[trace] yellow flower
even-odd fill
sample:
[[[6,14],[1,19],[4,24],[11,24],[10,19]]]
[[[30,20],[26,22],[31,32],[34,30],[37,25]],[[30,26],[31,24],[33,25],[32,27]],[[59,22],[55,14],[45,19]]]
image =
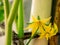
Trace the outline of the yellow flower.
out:
[[[49,26],[44,26],[45,31],[44,29],[43,31],[43,28],[40,28],[40,38],[39,36],[40,39],[45,37],[48,41],[48,38],[50,38],[55,35],[56,35],[56,34],[58,31],[57,25],[54,23],[53,27],[50,22]]]
[[[32,16],[33,23],[29,24],[27,28],[25,28],[25,30],[30,29],[32,29],[32,37],[38,28],[39,31],[39,28],[46,24],[49,20],[50,22],[51,17],[48,18],[43,20],[39,20]]]

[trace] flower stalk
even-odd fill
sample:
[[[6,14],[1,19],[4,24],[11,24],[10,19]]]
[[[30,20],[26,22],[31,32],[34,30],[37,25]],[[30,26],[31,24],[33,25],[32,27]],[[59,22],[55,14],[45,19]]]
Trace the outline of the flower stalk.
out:
[[[36,34],[38,30],[39,29],[37,29],[34,34],[33,37],[32,35],[26,45],[29,45],[30,41],[33,39]]]

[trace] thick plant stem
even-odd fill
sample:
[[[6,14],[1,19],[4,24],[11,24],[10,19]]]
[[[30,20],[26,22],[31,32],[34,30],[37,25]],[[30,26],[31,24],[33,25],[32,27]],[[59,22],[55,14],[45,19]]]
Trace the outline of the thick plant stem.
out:
[[[22,38],[24,35],[23,26],[24,28],[23,23],[23,2],[24,1],[20,0],[18,11],[18,34],[19,38]]]
[[[6,26],[9,13],[9,1],[7,0],[3,0],[4,7],[4,11],[5,23],[5,29],[6,31]]]
[[[20,42],[19,45],[22,45],[23,44],[24,45],[23,43],[23,39],[22,38],[24,37],[24,30],[23,30],[24,25],[23,22],[25,21],[23,20],[23,0],[20,0],[20,3],[19,3],[19,8],[18,8],[18,36],[20,38],[20,41],[19,41]],[[20,41],[21,41],[21,42]],[[22,42],[22,43],[21,43]]]
[[[4,8],[4,13],[6,22],[9,14],[9,4],[8,0],[3,0]]]
[[[12,42],[11,38],[12,40],[12,24],[14,20],[16,12],[17,12],[19,3],[20,0],[14,0],[11,10],[9,14],[9,15],[6,26],[6,31],[5,29],[6,33],[5,31],[6,40],[6,44],[4,45],[11,45],[11,40]]]

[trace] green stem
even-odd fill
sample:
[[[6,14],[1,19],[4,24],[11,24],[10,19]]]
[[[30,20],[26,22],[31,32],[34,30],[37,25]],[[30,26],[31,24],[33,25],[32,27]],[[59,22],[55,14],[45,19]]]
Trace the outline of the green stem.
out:
[[[9,14],[9,4],[8,0],[3,0],[4,8],[4,9],[5,18],[6,22]]]
[[[8,0],[3,0],[4,8],[4,13],[5,17],[4,15],[5,19],[5,29],[6,31],[6,26],[9,13],[9,4]]]
[[[24,25],[23,22],[24,24],[23,17],[23,0],[20,0],[18,11],[18,34],[19,38],[23,38],[24,36],[24,32],[23,27],[24,29]]]
[[[39,26],[33,36],[32,35],[26,45],[29,45],[30,42],[36,34],[39,28]]]
[[[23,22],[24,24],[23,15],[23,0],[20,0],[18,11],[18,37],[20,38],[19,43],[19,45],[24,45],[24,39],[23,41],[24,33],[24,29],[23,31],[24,26]]]
[[[12,24],[14,20],[16,12],[17,12],[19,3],[20,0],[14,0],[11,10],[9,14],[9,16],[7,20],[6,28],[5,32],[6,31],[5,33],[6,37],[6,44],[4,45],[11,45],[11,40],[12,42],[11,38],[12,40]]]
[[[30,42],[34,36],[32,37],[30,37],[30,38],[26,45],[29,45]]]

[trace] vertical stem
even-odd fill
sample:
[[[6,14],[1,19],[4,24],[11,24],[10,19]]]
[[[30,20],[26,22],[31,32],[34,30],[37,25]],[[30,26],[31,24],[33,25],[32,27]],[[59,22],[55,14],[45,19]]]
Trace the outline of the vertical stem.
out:
[[[16,12],[17,12],[19,3],[20,0],[14,0],[11,10],[9,14],[9,16],[7,20],[6,28],[5,32],[6,30],[5,35],[6,33],[6,44],[4,45],[11,45],[11,40],[12,42],[11,38],[12,40],[12,24],[14,20]]]
[[[5,23],[5,31],[6,33],[6,29],[7,21],[9,13],[9,4],[8,0],[3,0],[4,7],[4,11]]]
[[[23,16],[23,0],[20,0],[18,11],[18,36],[20,39],[19,43],[20,41],[19,45],[23,44],[24,45],[23,42],[23,39],[22,39],[24,36],[24,32],[23,28],[24,26],[23,21],[24,23]],[[21,40],[22,42],[22,43],[20,42]]]
[[[9,4],[8,0],[3,0],[4,8],[5,20],[6,22],[9,14]]]
[[[18,34],[19,38],[23,38],[24,37],[24,33],[23,28],[24,27],[23,22],[23,2],[24,1],[20,0],[18,12]]]

